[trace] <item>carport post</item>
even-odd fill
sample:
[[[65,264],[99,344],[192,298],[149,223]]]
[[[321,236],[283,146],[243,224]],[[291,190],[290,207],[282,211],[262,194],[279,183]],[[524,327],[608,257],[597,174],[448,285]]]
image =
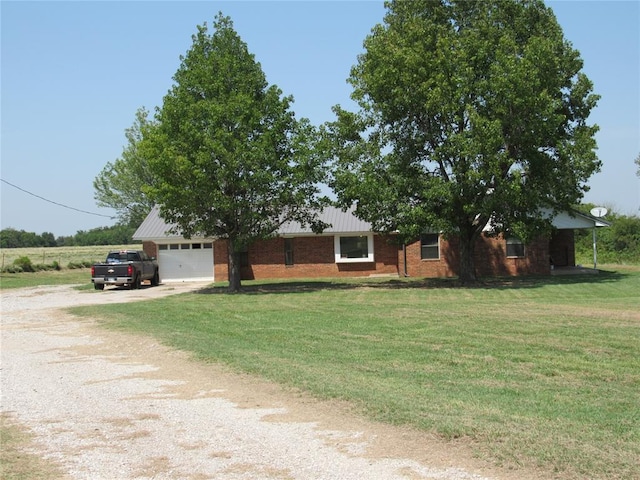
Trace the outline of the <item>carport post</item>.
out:
[[[597,224],[598,224],[597,220],[594,220],[593,233],[593,245],[594,267],[594,271],[597,267],[597,249],[596,242],[597,244],[596,236],[597,236],[596,232]],[[594,207],[590,212],[593,217],[600,218],[604,217],[609,211],[604,207]]]
[[[593,233],[593,253],[594,265],[594,269],[597,269],[597,248],[596,231],[596,227],[594,222]]]

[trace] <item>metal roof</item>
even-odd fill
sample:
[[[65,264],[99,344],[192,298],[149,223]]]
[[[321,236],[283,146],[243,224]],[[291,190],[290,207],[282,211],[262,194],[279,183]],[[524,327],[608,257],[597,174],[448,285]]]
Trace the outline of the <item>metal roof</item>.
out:
[[[319,220],[332,226],[325,229],[323,233],[332,235],[338,233],[367,233],[371,231],[371,227],[370,223],[362,221],[353,215],[353,209],[345,211],[334,207],[326,207],[318,216]],[[137,240],[182,239],[182,235],[168,232],[174,225],[166,223],[159,215],[159,209],[156,205],[150,212],[140,226],[133,235],[133,240]],[[281,226],[277,233],[282,236],[295,236],[314,235],[310,227],[303,228],[298,222],[287,222]]]
[[[145,219],[133,235],[133,239],[142,241],[146,240],[169,239],[181,239],[182,235],[175,233],[167,233],[173,225],[165,223],[165,222],[159,215],[159,207],[154,206]]]
[[[371,224],[357,218],[353,213],[353,208],[343,211],[342,209],[334,207],[326,207],[318,216],[319,220],[329,225],[323,232],[325,234],[348,233],[366,233],[371,232]],[[282,225],[277,233],[282,236],[303,235],[308,235],[313,234],[312,230],[308,226],[304,228],[297,222],[289,222]]]
[[[327,235],[344,234],[358,234],[371,232],[371,224],[357,218],[353,213],[353,208],[346,211],[335,207],[326,207],[318,216],[319,220],[330,225],[322,233]],[[167,232],[175,225],[167,224],[159,215],[159,209],[156,205],[147,216],[143,222],[133,235],[133,240],[153,240],[182,239],[181,234]],[[576,212],[568,213],[562,212],[552,217],[552,225],[559,229],[580,229],[597,227],[610,226],[610,223],[600,219]],[[303,228],[298,222],[287,222],[281,226],[277,233],[281,236],[297,236],[314,235],[310,227]],[[551,211],[543,209],[543,215],[551,218]]]

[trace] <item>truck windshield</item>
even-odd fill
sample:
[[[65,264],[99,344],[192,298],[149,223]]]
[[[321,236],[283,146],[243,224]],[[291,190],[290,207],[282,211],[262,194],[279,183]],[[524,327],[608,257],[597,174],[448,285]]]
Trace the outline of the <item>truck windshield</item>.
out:
[[[131,261],[135,261],[139,260],[137,252],[110,252],[107,257],[107,263],[119,263]]]

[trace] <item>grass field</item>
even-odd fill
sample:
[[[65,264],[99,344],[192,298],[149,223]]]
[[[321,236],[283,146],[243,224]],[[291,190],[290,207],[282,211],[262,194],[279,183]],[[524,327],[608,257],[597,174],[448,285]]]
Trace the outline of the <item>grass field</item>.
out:
[[[135,245],[95,246],[53,247],[13,248],[0,249],[1,263],[0,270],[13,263],[15,259],[25,256],[29,258],[33,264],[50,264],[55,261],[63,268],[67,266],[70,262],[79,263],[84,261],[93,263],[105,260],[107,253],[111,250],[130,249],[142,249],[141,244]]]
[[[132,249],[141,249],[140,245],[133,245],[70,247],[60,247],[0,249],[0,253],[2,257],[2,266],[0,270],[0,289],[15,288],[21,288],[42,285],[82,284],[91,285],[89,268],[79,268],[67,269],[69,263],[79,264],[86,263],[90,264],[104,260],[109,250]],[[62,270],[15,273],[4,272],[4,267],[12,264],[14,260],[24,256],[28,257],[34,265],[39,264],[49,265],[57,261]]]
[[[73,313],[101,318],[107,327],[153,335],[169,346],[189,351],[202,361],[223,363],[311,393],[319,397],[347,400],[364,414],[381,421],[423,429],[449,439],[468,441],[479,455],[507,468],[543,468],[550,478],[640,479],[640,296],[640,267],[622,267],[593,276],[489,279],[474,288],[459,288],[445,280],[368,280],[271,283],[248,282],[244,294],[227,295],[222,285],[200,293],[179,295],[142,303],[74,308]]]

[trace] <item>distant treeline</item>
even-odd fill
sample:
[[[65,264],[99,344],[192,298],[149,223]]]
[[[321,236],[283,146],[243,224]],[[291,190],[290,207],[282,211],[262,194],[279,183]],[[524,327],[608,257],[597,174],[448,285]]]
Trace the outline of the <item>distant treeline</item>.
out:
[[[136,228],[122,225],[115,225],[117,226],[95,228],[87,231],[78,231],[74,236],[60,236],[56,238],[53,233],[45,232],[38,234],[10,228],[0,230],[0,248],[56,247],[57,246],[82,246],[105,245],[121,245],[137,243],[132,238]]]

